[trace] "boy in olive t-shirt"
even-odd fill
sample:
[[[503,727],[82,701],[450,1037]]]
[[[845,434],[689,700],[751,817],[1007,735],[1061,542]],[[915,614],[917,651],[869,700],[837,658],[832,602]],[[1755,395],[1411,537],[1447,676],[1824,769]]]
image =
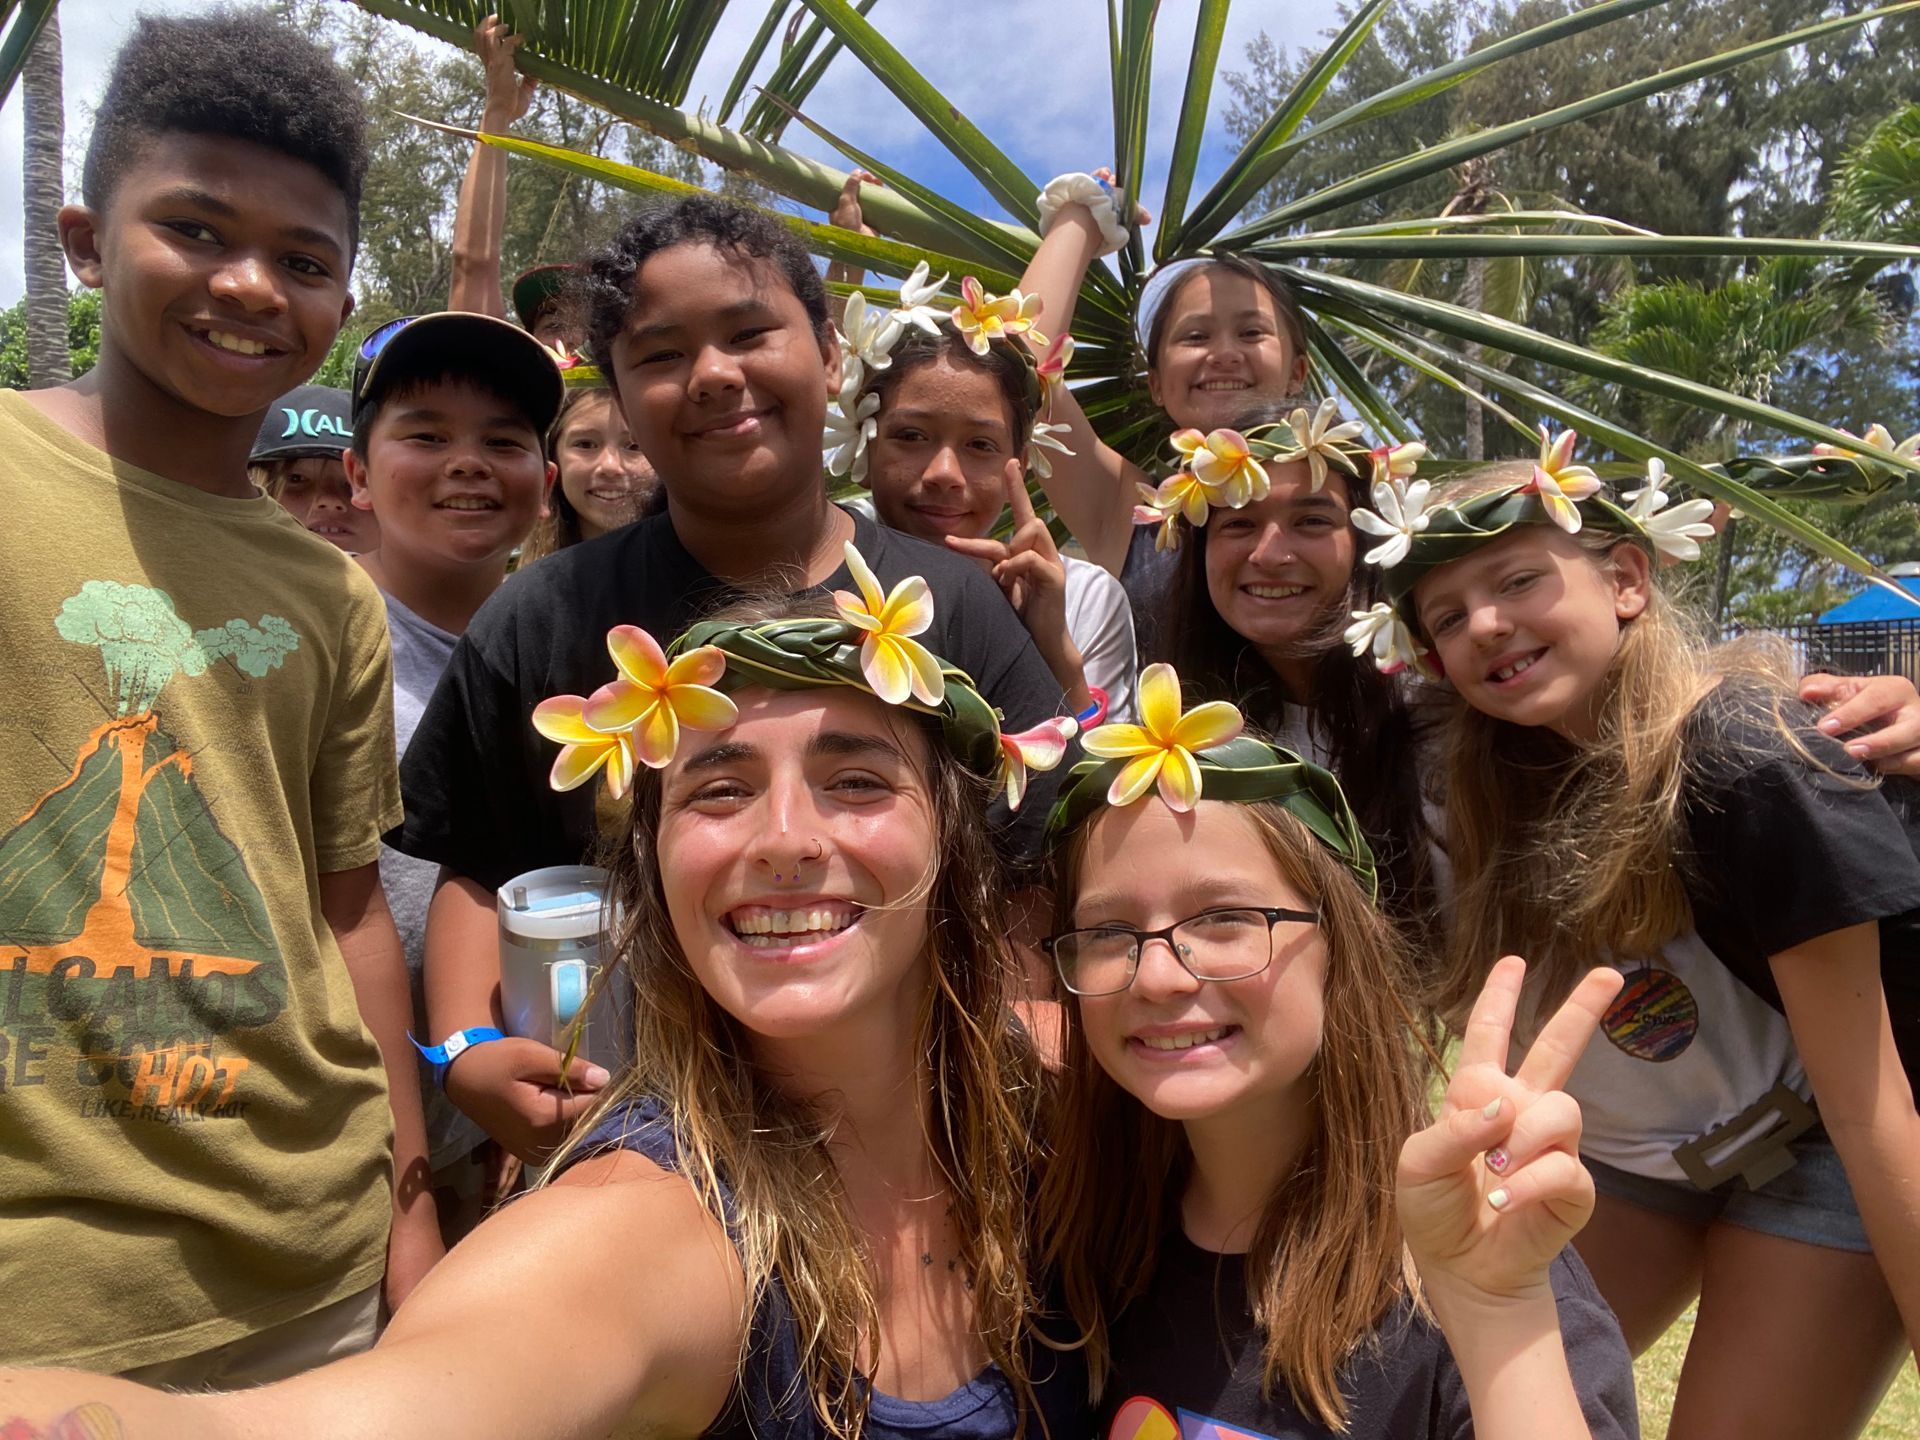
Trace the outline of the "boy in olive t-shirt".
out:
[[[156,1383],[233,1386],[276,1378],[371,1342],[382,1292],[395,1304],[438,1255],[410,1049],[406,973],[377,879],[378,836],[399,819],[384,612],[377,591],[351,560],[301,527],[246,479],[247,456],[267,406],[318,367],[345,318],[365,143],[360,102],[321,50],[263,15],[145,18],[117,60],[85,160],[84,202],[59,214],[68,264],[105,297],[99,365],[70,386],[0,397],[0,569],[9,585],[0,625],[5,760],[0,772],[0,1286],[8,1311],[0,1362],[129,1372]]]

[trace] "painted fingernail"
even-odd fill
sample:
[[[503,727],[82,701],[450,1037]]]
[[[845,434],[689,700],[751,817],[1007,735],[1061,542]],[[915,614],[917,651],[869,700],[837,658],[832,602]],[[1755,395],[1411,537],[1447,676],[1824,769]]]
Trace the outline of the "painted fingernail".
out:
[[[1503,1173],[1510,1163],[1508,1153],[1502,1148],[1496,1147],[1486,1153],[1485,1161],[1489,1169],[1497,1173]]]
[[[1510,1200],[1509,1191],[1504,1187],[1500,1187],[1489,1193],[1487,1199],[1489,1205],[1497,1211],[1504,1210]]]
[[[1832,717],[1822,719],[1817,726],[1824,733],[1831,734],[1838,733],[1840,729],[1839,721]]]
[[[1485,1106],[1481,1112],[1486,1119],[1491,1120],[1499,1115],[1502,1103],[1502,1097],[1496,1097]]]

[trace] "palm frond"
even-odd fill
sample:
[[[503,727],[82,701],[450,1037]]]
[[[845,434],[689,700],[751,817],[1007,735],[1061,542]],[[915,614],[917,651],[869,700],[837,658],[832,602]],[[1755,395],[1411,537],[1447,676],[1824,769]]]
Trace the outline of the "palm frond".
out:
[[[1920,9],[1920,0],[1900,0],[1755,39],[1649,75],[1616,75],[1598,93],[1441,141],[1304,192],[1260,216],[1241,213],[1305,149],[1480,77],[1523,76],[1545,46],[1597,42],[1666,0],[1599,0],[1503,37],[1317,120],[1309,120],[1384,14],[1388,0],[1358,0],[1342,30],[1192,206],[1228,0],[1199,0],[1153,256],[1159,262],[1233,251],[1275,268],[1301,298],[1317,388],[1340,396],[1380,434],[1405,439],[1412,429],[1390,384],[1434,385],[1473,399],[1517,431],[1544,415],[1562,417],[1634,461],[1660,455],[1673,473],[1775,525],[1822,556],[1867,573],[1872,568],[1772,498],[1840,484],[1835,467],[1778,465],[1711,471],[1637,417],[1702,416],[1739,450],[1847,441],[1843,431],[1770,403],[1770,378],[1794,351],[1868,324],[1872,304],[1857,293],[1878,269],[1920,260],[1920,236],[1911,229],[1920,121],[1889,122],[1840,182],[1832,238],[1659,235],[1544,198],[1467,213],[1413,214],[1357,225],[1320,222],[1361,202],[1384,212],[1430,177],[1621,107],[1692,87],[1734,68]],[[776,0],[728,85],[722,119],[746,111],[734,130],[684,109],[689,63],[722,5],[621,0],[519,0],[523,69],[712,162],[822,212],[831,208],[847,173],[772,142],[795,119],[849,161],[886,179],[862,197],[875,238],[788,218],[816,253],[901,277],[918,261],[1006,289],[1038,245],[1035,182],[875,26],[869,0]],[[1137,231],[1115,267],[1095,265],[1083,289],[1072,380],[1086,416],[1109,445],[1151,467],[1167,426],[1142,386],[1132,321],[1149,274]],[[1525,327],[1538,264],[1736,261],[1731,287],[1627,287],[1634,327],[1578,346]],[[841,47],[980,183],[1003,213],[984,216],[915,178],[897,158],[916,136],[839,136],[802,102]],[[1155,0],[1071,0],[1086,7],[1089,28],[1108,21],[1112,166],[1130,196],[1146,187]],[[364,6],[459,43],[493,0],[357,0]],[[659,191],[672,182],[609,162],[494,136],[487,142],[626,186]],[[1920,487],[1920,465],[1891,459],[1871,486],[1876,497]],[[1702,314],[1744,336],[1741,365],[1689,326]],[[1472,307],[1442,299],[1461,275],[1474,276]],[[777,41],[783,48],[750,104],[751,85]],[[1075,135],[1069,160],[1087,155],[1088,136]],[[1826,309],[1788,311],[1812,293]]]
[[[0,0],[0,103],[4,103],[32,51],[33,45],[55,8],[57,0]]]

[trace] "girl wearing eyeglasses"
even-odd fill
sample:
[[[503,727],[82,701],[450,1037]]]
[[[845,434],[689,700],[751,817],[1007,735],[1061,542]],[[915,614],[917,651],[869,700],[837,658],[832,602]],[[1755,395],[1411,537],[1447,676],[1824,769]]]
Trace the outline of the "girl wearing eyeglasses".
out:
[[[1047,944],[1072,1005],[1058,1153],[1078,1157],[1049,1171],[1040,1196],[1048,1250],[1087,1345],[1105,1440],[1322,1437],[1604,1437],[1637,1435],[1629,1356],[1613,1318],[1567,1243],[1592,1210],[1593,1189],[1578,1161],[1579,1109],[1560,1089],[1619,983],[1608,971],[1587,976],[1511,1074],[1507,1040],[1525,966],[1512,958],[1495,967],[1469,1026],[1438,1120],[1430,1123],[1422,1048],[1405,1002],[1401,951],[1373,903],[1373,859],[1331,774],[1246,736],[1231,705],[1203,705],[1183,715],[1172,670],[1155,665],[1141,675],[1141,726],[1102,726],[1083,737],[1089,755],[1052,817],[1058,928]]]

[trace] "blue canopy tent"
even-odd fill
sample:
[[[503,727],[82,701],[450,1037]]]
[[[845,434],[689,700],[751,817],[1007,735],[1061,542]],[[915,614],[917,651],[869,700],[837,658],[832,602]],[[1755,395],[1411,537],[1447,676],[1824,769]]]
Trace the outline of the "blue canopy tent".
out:
[[[1915,599],[1907,601],[1881,586],[1872,586],[1820,615],[1815,625],[1801,630],[1796,638],[1806,647],[1805,659],[1811,667],[1857,674],[1885,673],[1903,674],[1920,684],[1920,565],[1909,563],[1889,567],[1889,578]]]
[[[1911,603],[1903,601],[1880,586],[1874,585],[1820,615],[1817,621],[1819,625],[1853,624],[1880,621],[1920,621],[1920,575],[1901,575],[1893,577],[1896,583],[1916,598]]]

